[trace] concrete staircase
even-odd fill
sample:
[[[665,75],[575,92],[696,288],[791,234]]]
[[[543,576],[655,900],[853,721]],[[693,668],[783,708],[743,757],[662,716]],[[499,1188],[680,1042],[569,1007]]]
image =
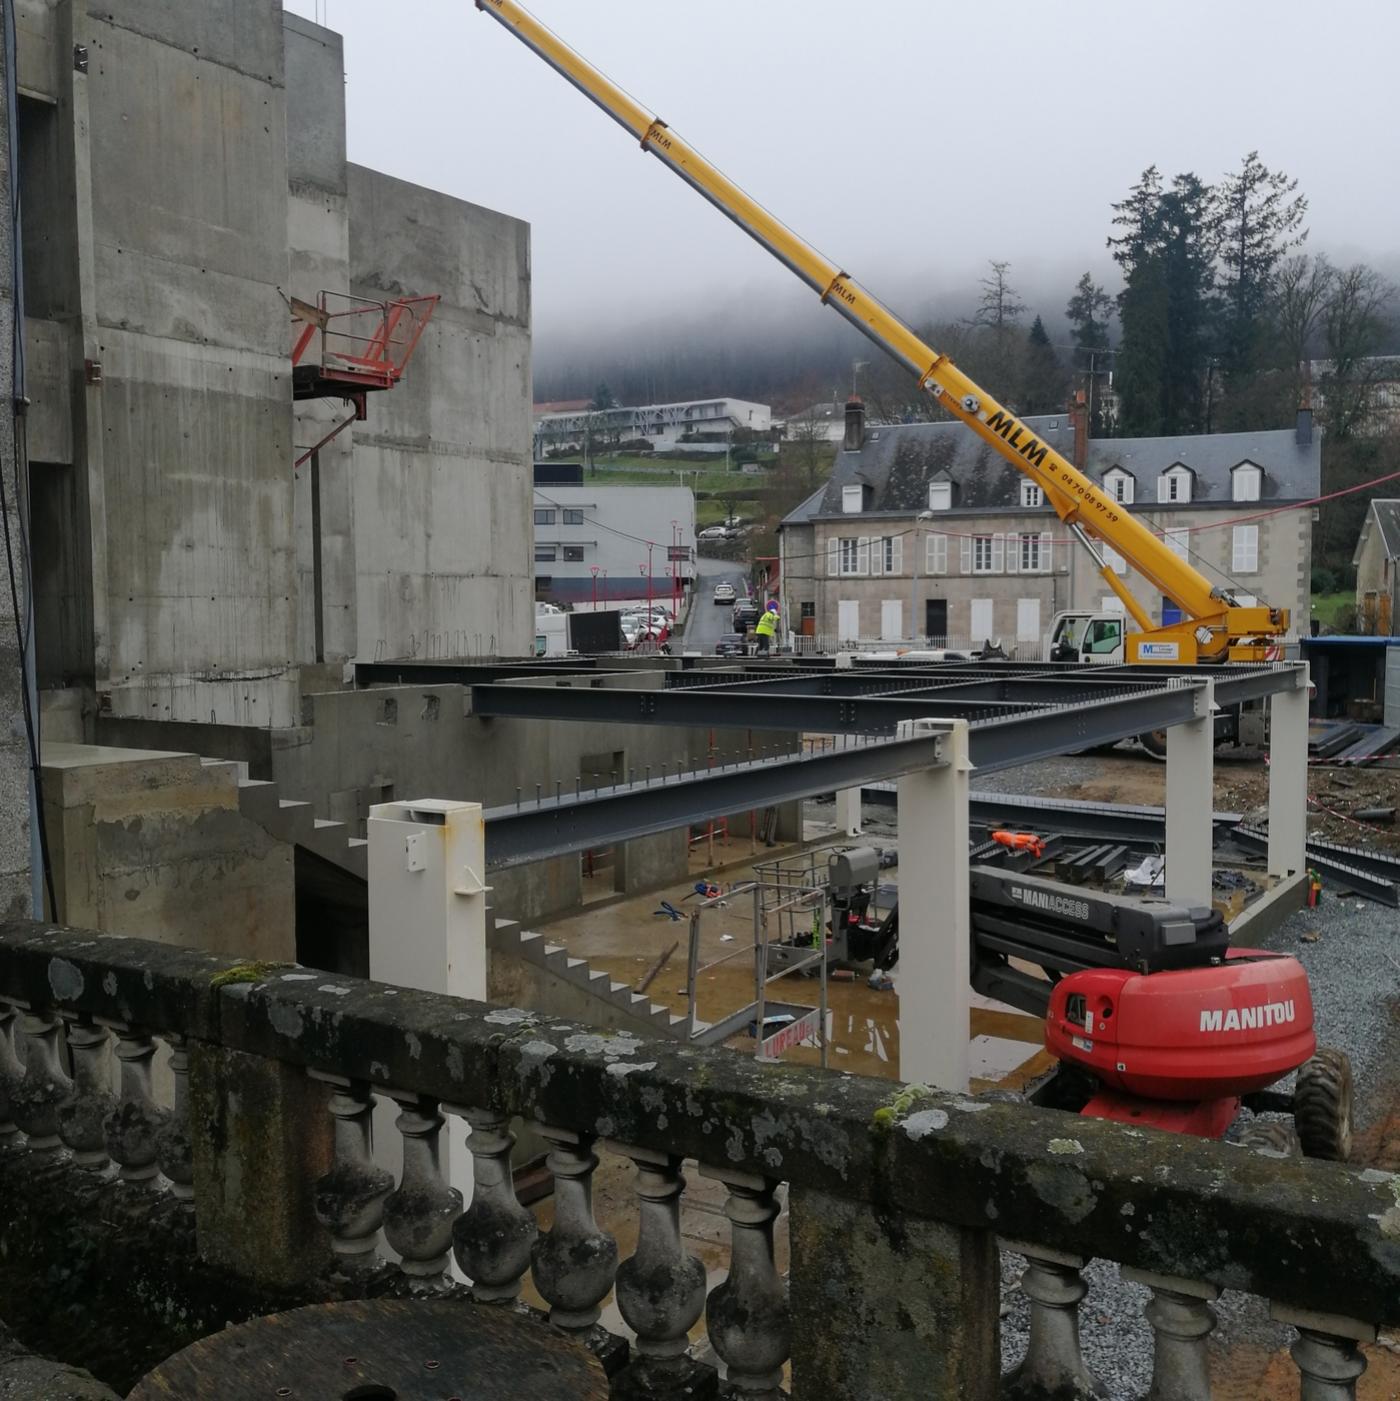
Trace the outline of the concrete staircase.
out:
[[[491,949],[531,964],[578,989],[640,1027],[684,1041],[703,1038],[710,1024],[678,1015],[590,965],[587,960],[570,955],[565,948],[547,942],[541,934],[525,931],[513,921],[497,920],[490,935]],[[368,841],[353,836],[347,823],[316,818],[311,803],[282,798],[275,782],[245,779],[238,783],[240,812],[282,841],[307,850],[359,880],[367,881]]]
[[[367,880],[367,841],[353,836],[348,823],[317,818],[311,803],[281,798],[276,782],[244,779],[239,784],[239,808],[245,817],[257,822],[272,835],[290,844],[301,847],[360,880]]]
[[[652,1002],[647,995],[634,992],[628,984],[614,981],[607,972],[593,968],[587,960],[570,955],[566,948],[548,942],[541,933],[526,931],[512,921],[497,921],[490,937],[492,949],[540,967],[556,978],[572,984],[590,997],[603,1003],[654,1034],[662,1034],[681,1041],[702,1040],[711,1024],[675,1013],[668,1007]]]

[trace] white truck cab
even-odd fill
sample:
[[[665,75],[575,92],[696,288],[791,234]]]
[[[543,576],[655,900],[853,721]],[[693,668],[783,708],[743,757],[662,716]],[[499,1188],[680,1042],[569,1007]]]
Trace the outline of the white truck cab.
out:
[[[1056,614],[1052,622],[1049,660],[1094,665],[1122,664],[1125,656],[1124,644],[1127,620],[1121,613],[1078,611],[1063,611]]]

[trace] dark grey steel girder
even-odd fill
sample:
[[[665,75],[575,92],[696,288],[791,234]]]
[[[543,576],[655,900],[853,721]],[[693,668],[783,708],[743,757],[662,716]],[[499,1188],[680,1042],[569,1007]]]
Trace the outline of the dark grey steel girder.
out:
[[[980,767],[996,769],[1165,727],[1193,717],[1200,686],[1160,686],[1106,699],[1056,706],[1034,701],[961,700],[941,692],[878,696],[772,695],[740,689],[676,688],[641,690],[582,685],[522,685],[499,683],[472,688],[472,713],[482,717],[546,718],[604,723],[634,723],[782,732],[890,734],[901,721],[921,718],[964,719],[971,721],[974,758]]]
[[[783,803],[859,786],[863,780],[888,779],[941,764],[941,737],[935,734],[906,739],[859,742],[814,754],[744,763],[682,775],[492,809],[484,813],[487,869],[507,868],[670,830],[724,814]]]
[[[472,687],[472,711],[476,716],[576,720],[598,723],[649,724],[790,732],[892,734],[901,720],[927,717],[976,719],[1032,713],[1039,708],[1033,703],[962,702],[924,699],[878,698],[750,693],[741,689],[674,688],[646,690],[607,686],[527,685],[500,683]]]

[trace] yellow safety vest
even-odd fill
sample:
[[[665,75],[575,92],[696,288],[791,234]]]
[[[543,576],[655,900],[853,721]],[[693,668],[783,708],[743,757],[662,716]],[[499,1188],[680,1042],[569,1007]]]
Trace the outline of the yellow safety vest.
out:
[[[770,610],[764,613],[757,624],[755,631],[757,635],[775,636],[779,616],[774,612]]]

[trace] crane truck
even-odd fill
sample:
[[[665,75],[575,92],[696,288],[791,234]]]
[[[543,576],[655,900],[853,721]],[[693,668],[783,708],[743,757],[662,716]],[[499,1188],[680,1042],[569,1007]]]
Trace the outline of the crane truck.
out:
[[[1010,911],[992,913],[978,949],[980,978],[1046,1015],[1046,1045],[1065,1067],[1086,1073],[1094,1089],[1075,1108],[1094,1117],[1123,1118],[1208,1137],[1222,1134],[1246,1095],[1257,1095],[1292,1069],[1298,1071],[1298,1091],[1273,1107],[1293,1109],[1301,1138],[1317,1156],[1345,1158],[1350,1140],[1351,1071],[1344,1055],[1315,1051],[1306,973],[1292,957],[1243,955],[1226,947],[1218,918],[1210,911],[1143,908],[1139,902],[1102,900],[1100,911],[1057,893],[989,877],[991,896],[1006,895]],[[1075,538],[1091,553],[1105,582],[1139,630],[1129,633],[1116,615],[1062,612],[1053,623],[1052,648],[1068,660],[1174,664],[1273,661],[1290,620],[1286,610],[1239,602],[1231,591],[1215,586],[1107,493],[912,331],[845,272],[779,222],[671,130],[512,0],[476,0],[477,7],[499,21],[673,171],[782,262],[859,330],[906,367],[930,396],[1033,481]],[[1107,561],[1100,545],[1109,546],[1180,610],[1181,621],[1157,626]],[[868,935],[879,946],[861,951],[886,965],[898,956],[894,917]],[[1046,973],[1033,984],[1007,975],[1011,953]],[[1043,927],[1023,913],[1027,907],[1055,912],[1062,924]],[[1117,1006],[1128,1012],[1122,1027],[1111,1019]],[[1260,1045],[1259,1026],[1272,1028]]]
[[[863,334],[905,366],[936,403],[978,435],[1036,484],[1071,534],[1089,551],[1103,580],[1139,630],[1125,635],[1119,660],[1185,666],[1201,663],[1269,661],[1277,656],[1278,638],[1289,630],[1289,611],[1253,603],[1241,605],[1229,589],[1214,585],[1104,489],[1038,437],[1014,413],[964,375],[947,356],[934,350],[851,276],[790,230],[719,171],[659,118],[645,109],[513,0],[476,0],[477,7],[496,19],[637,140],[643,152],[655,156],[779,260]],[[1106,545],[1129,562],[1148,583],[1180,610],[1180,621],[1158,626],[1119,576],[1099,545]],[[1070,632],[1084,633],[1094,615],[1057,615],[1051,641],[1055,648],[1068,643]]]

